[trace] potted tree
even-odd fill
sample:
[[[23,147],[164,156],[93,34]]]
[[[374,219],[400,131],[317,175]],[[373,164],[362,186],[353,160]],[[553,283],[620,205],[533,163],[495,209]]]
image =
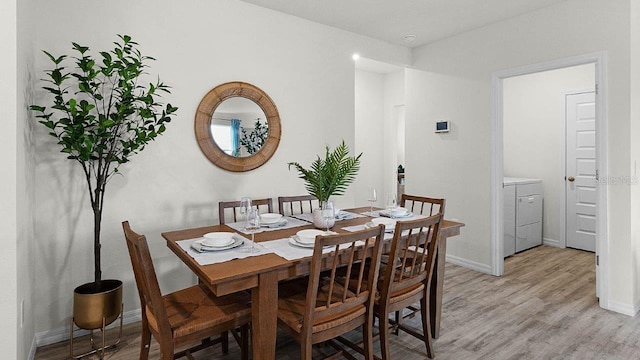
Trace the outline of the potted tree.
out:
[[[77,287],[74,292],[74,310],[73,321],[82,329],[98,329],[115,320],[121,312],[122,282],[118,280],[103,280],[101,268],[101,223],[106,186],[112,176],[119,172],[119,166],[128,162],[133,155],[143,150],[147,144],[164,132],[177,108],[169,104],[165,106],[156,99],[163,93],[170,93],[169,87],[158,79],[152,83],[145,82],[147,63],[155,59],[141,54],[136,43],[127,35],[119,35],[113,49],[99,52],[99,56],[91,55],[88,47],[73,43],[74,56],[62,55],[57,57],[43,50],[53,64],[53,69],[46,70],[43,89],[53,97],[48,106],[33,105],[29,108],[37,113],[38,121],[49,129],[49,134],[57,139],[61,152],[81,166],[87,184],[93,217],[94,278],[92,282]]]
[[[308,170],[296,162],[288,162],[289,170],[293,165],[299,173],[299,177],[305,181],[305,187],[308,192],[319,200],[321,204],[328,202],[331,196],[336,195],[343,195],[347,188],[354,180],[359,170],[361,153],[354,157],[349,156],[349,149],[344,141],[332,151],[327,145],[324,160],[319,156],[312,163]],[[314,225],[319,228],[333,226],[333,223],[327,224],[322,218],[319,209],[314,209],[313,213]]]

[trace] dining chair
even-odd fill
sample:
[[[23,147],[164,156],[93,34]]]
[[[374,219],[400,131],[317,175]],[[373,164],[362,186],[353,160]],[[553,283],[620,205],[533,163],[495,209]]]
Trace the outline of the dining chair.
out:
[[[384,226],[380,226],[356,232],[325,236],[317,236],[311,261],[309,277],[301,280],[288,282],[279,286],[278,325],[286,333],[300,343],[301,359],[312,359],[312,344],[326,341],[337,350],[341,351],[339,345],[331,340],[342,334],[362,326],[364,342],[365,359],[373,359],[373,341],[372,337],[373,319],[372,309],[375,286],[371,289],[364,286],[365,283],[376,284],[378,279],[382,241],[384,237]],[[353,265],[367,260],[376,265],[367,268]],[[354,279],[351,283],[355,283],[354,287],[345,286],[345,280],[339,281],[338,277],[345,279]],[[325,247],[332,249],[331,253],[323,254]],[[363,251],[365,242],[369,251]]]
[[[240,346],[242,359],[248,359],[248,342],[249,324],[251,317],[250,296],[244,292],[221,297],[217,297],[206,287],[200,284],[165,295],[161,295],[156,275],[145,236],[136,233],[130,228],[130,224],[126,221],[122,223],[141,303],[142,322],[140,360],[148,359],[151,336],[160,344],[161,359],[174,359],[185,356],[192,360],[191,353],[218,343],[222,343],[222,352],[228,352],[228,332],[232,330]],[[234,330],[239,327],[242,333],[238,337]],[[222,335],[214,340],[210,339],[216,335]],[[180,350],[189,346],[186,350]]]
[[[438,213],[444,215],[445,205],[445,199],[436,198],[432,198],[414,195],[402,194],[400,202],[400,206],[408,209],[411,213],[430,216],[434,215]]]
[[[282,196],[278,197],[279,212],[284,216],[288,216],[307,213],[312,213],[314,208],[314,203],[316,204],[315,208],[319,207],[319,203],[316,197],[312,195],[304,195],[300,196]]]
[[[429,216],[437,214],[444,215],[445,207],[445,199],[439,198],[433,198],[421,196],[402,194],[400,201],[400,206],[407,208],[411,213]],[[404,313],[400,310],[395,313],[395,322],[400,323],[405,319],[414,317],[416,313],[421,309],[414,304],[407,307],[409,311],[408,313]],[[425,287],[426,295],[424,296],[428,296],[429,289]],[[399,334],[396,328],[395,335]],[[384,254],[382,258],[387,258]]]
[[[415,220],[397,221],[389,253],[389,259],[394,259],[393,264],[387,264],[382,266],[380,278],[378,285],[379,295],[375,298],[374,313],[379,317],[379,325],[382,359],[390,359],[389,338],[390,328],[402,330],[424,342],[428,357],[433,358],[433,349],[429,309],[430,303],[429,290],[431,283],[438,246],[440,226],[442,219],[441,213],[425,218]],[[420,303],[420,311],[422,323],[422,333],[400,321],[390,321],[389,313],[396,313],[418,302]]]
[[[241,205],[241,201],[222,201],[218,203],[219,211],[219,224],[225,224],[225,209],[232,209],[233,218],[233,222],[237,222],[238,220],[237,216]],[[252,200],[252,207],[254,207],[260,211],[266,208],[266,212],[271,213],[273,212],[273,200],[270,198],[263,199],[258,199]],[[261,212],[264,213],[264,211]]]

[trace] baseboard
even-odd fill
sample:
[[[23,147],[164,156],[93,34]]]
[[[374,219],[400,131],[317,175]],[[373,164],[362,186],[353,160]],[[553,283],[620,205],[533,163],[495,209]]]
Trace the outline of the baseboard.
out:
[[[551,239],[547,238],[543,238],[543,245],[546,245],[554,247],[563,248],[565,247],[560,243],[560,241],[559,240]]]
[[[62,341],[69,340],[70,330],[68,326],[60,328],[36,333],[34,341],[36,347],[44,346]],[[123,324],[125,325],[131,323],[136,322],[141,320],[141,309],[137,309],[123,313]],[[74,330],[74,338],[86,335],[90,333],[90,331],[81,329]],[[120,325],[118,320],[107,326],[107,329],[111,329]],[[34,354],[35,356],[35,349]]]
[[[452,255],[448,254],[446,256],[446,261],[451,263],[457,265],[476,271],[492,275],[491,266],[489,265],[480,263]]]
[[[621,303],[613,301],[609,301],[609,306],[608,310],[623,314],[625,315],[632,316],[632,317],[636,315],[640,309],[640,302],[636,302],[635,305],[628,304],[624,303]]]

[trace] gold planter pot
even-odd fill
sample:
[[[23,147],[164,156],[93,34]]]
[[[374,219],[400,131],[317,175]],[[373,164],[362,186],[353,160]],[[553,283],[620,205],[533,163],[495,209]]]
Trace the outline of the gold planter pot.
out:
[[[74,291],[73,314],[70,324],[70,353],[71,357],[77,359],[97,352],[102,360],[104,353],[106,349],[116,346],[120,342],[122,333],[123,312],[122,295],[123,288],[121,280],[103,280],[99,283],[87,283],[77,287]],[[81,329],[90,330],[91,334],[90,341],[93,350],[84,354],[76,355],[73,354],[74,325]],[[105,345],[105,333],[106,327],[120,317],[119,337],[113,344]],[[96,346],[94,339],[93,331],[100,328],[101,332],[102,342],[101,346]]]

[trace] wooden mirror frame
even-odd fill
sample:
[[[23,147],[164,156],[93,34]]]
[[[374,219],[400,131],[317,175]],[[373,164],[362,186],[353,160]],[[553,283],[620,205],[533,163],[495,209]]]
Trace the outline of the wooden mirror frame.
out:
[[[229,171],[238,172],[250,171],[261,166],[267,162],[275,152],[279,144],[281,133],[281,127],[279,114],[275,104],[266,93],[254,85],[243,82],[229,82],[217,86],[211,90],[204,96],[199,105],[195,117],[195,133],[197,142],[203,153],[212,163],[221,168]],[[210,127],[212,117],[217,107],[225,100],[234,97],[241,97],[251,100],[261,108],[267,118],[268,134],[266,141],[258,152],[248,157],[233,157],[222,151],[213,138]]]

